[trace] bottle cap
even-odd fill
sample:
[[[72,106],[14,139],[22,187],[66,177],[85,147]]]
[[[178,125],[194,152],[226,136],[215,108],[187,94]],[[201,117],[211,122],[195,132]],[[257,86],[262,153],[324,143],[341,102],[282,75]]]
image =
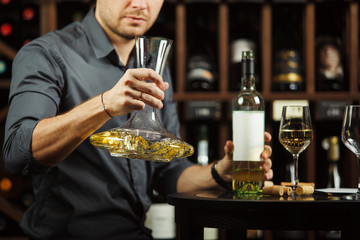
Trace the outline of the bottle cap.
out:
[[[242,54],[242,62],[241,64],[242,74],[253,74],[255,73],[254,60],[254,52],[252,51],[243,51]]]

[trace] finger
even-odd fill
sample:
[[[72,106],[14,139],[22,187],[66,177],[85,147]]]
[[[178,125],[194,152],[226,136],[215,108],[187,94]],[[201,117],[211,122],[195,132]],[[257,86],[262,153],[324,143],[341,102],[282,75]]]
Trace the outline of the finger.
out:
[[[161,89],[165,88],[166,86],[168,87],[168,83],[165,83],[160,75],[153,70],[149,68],[139,68],[135,69],[132,69],[128,70],[130,75],[131,75],[135,78],[142,81],[150,81],[154,83]]]
[[[163,105],[162,101],[156,98],[155,98],[151,95],[144,92],[141,94],[141,98],[139,98],[139,101],[141,101],[148,105],[149,105],[155,108],[160,109],[164,106]]]
[[[264,148],[264,150],[261,154],[261,158],[265,159],[269,158],[272,154],[272,150],[271,146],[267,145],[265,145]]]
[[[273,177],[273,170],[271,169],[265,173],[265,180],[271,180]]]
[[[272,164],[272,163],[271,159],[267,159],[264,161],[263,168],[265,172],[266,172],[270,170],[271,170]]]
[[[141,95],[141,93],[146,93],[160,100],[163,100],[165,95],[163,90],[162,90],[154,83],[150,82],[146,82],[136,79],[129,79],[127,80],[126,80],[124,85],[136,91],[134,95],[133,90],[132,93],[136,99],[139,99]]]
[[[266,142],[270,142],[272,138],[271,134],[270,133],[265,131],[265,140]]]
[[[129,86],[125,86],[124,89],[124,94],[126,97],[126,103],[123,104],[128,105],[128,106],[134,108],[134,110],[140,110],[144,108],[146,103],[147,104],[160,110],[163,106],[161,99],[159,99],[145,92],[142,92],[133,88]]]
[[[234,146],[232,141],[227,141],[224,147],[225,154],[229,157],[232,158]]]
[[[125,96],[135,100],[138,100],[142,98],[143,96],[142,97],[143,92],[140,91],[133,87],[133,84],[125,84],[123,91]]]

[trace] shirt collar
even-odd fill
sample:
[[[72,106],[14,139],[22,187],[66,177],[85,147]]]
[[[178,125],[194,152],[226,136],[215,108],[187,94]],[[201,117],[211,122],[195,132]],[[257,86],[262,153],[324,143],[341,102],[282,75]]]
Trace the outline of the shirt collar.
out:
[[[113,46],[98,22],[95,17],[94,10],[95,9],[91,9],[87,14],[83,20],[82,23],[91,43],[93,47],[95,54],[97,58],[102,58],[108,56],[111,52],[115,52],[116,53],[114,48]]]

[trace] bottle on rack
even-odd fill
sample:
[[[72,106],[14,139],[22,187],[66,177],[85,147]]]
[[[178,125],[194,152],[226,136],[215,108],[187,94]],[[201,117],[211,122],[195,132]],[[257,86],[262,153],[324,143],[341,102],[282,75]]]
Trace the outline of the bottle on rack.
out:
[[[198,150],[197,159],[197,163],[203,166],[207,166],[209,162],[209,148],[208,133],[208,129],[207,125],[203,124],[200,126],[199,135],[199,139],[197,145],[197,152]]]
[[[205,51],[201,52],[199,51],[190,57],[188,64],[187,83],[187,91],[210,91],[214,90],[214,83],[215,79],[214,75],[213,66],[209,57]]]
[[[302,43],[303,35],[302,37],[303,27],[299,19],[303,18],[301,9],[295,4],[279,4],[274,6],[273,33],[274,38],[273,41],[273,49],[274,54],[273,63],[272,88],[273,91],[302,91],[304,87],[302,72]]]
[[[302,89],[303,81],[301,73],[301,61],[299,52],[295,49],[283,49],[275,52],[275,57],[273,69],[274,72],[272,80],[273,82],[273,91],[298,91]]]
[[[334,37],[326,36],[317,38],[317,63],[317,81],[316,79],[317,90],[322,91],[339,91],[344,89],[343,80],[344,76],[342,62],[341,45],[340,40]]]
[[[242,52],[245,51],[251,51],[255,52],[256,48],[256,43],[253,41],[249,39],[244,39],[240,38],[233,41],[231,45],[231,55],[230,76],[230,90],[233,91],[239,91],[241,87],[241,81],[237,81],[241,76],[241,62]]]
[[[329,188],[340,188],[341,186],[341,177],[339,173],[338,162],[339,164],[340,154],[339,137],[337,136],[334,136],[326,138],[321,142],[323,147],[327,152],[328,168],[327,183],[326,187]]]
[[[244,51],[242,54],[242,61],[241,68],[242,72],[241,79],[241,88],[239,92],[234,98],[232,104],[232,116],[233,138],[234,145],[233,160],[233,190],[239,194],[246,193],[256,193],[260,192],[264,181],[264,173],[262,169],[262,163],[260,156],[264,148],[265,114],[265,106],[264,101],[260,93],[255,88],[254,52],[250,51]]]
[[[209,16],[208,4],[199,4],[189,11],[188,18],[188,30],[189,32],[187,41],[188,41],[189,50],[188,54],[187,63],[186,90],[189,91],[197,91],[201,92],[212,91],[216,90],[216,65],[215,61],[216,57],[215,49],[216,43],[215,43],[213,31],[210,26],[212,20]],[[195,8],[200,10],[195,12]]]

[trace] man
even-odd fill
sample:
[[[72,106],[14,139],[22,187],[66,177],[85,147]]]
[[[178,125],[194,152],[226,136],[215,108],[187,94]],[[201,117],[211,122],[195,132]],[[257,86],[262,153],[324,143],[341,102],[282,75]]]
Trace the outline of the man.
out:
[[[50,33],[30,43],[20,50],[13,63],[13,74],[10,95],[10,108],[6,125],[4,156],[6,167],[12,172],[32,175],[35,198],[35,202],[25,213],[21,226],[28,235],[35,239],[151,239],[151,232],[144,227],[145,214],[151,202],[147,194],[153,184],[162,194],[219,187],[211,175],[210,166],[205,167],[194,165],[184,159],[175,159],[168,165],[148,161],[110,157],[107,151],[98,149],[90,144],[89,137],[94,131],[98,132],[121,126],[126,121],[131,110],[140,110],[147,104],[160,110],[161,120],[168,131],[177,135],[179,126],[176,110],[172,97],[172,90],[169,72],[166,68],[163,78],[151,69],[134,69],[134,36],[142,35],[152,26],[158,15],[164,0],[97,0],[95,11],[91,10],[81,23],[72,24],[62,30]],[[216,169],[221,178],[226,181],[231,181],[232,142],[228,141],[225,146],[225,157],[216,165]],[[266,159],[264,167],[267,179],[272,177],[270,156],[272,150],[268,145],[261,156]],[[266,138],[270,141],[270,135],[266,133]]]

